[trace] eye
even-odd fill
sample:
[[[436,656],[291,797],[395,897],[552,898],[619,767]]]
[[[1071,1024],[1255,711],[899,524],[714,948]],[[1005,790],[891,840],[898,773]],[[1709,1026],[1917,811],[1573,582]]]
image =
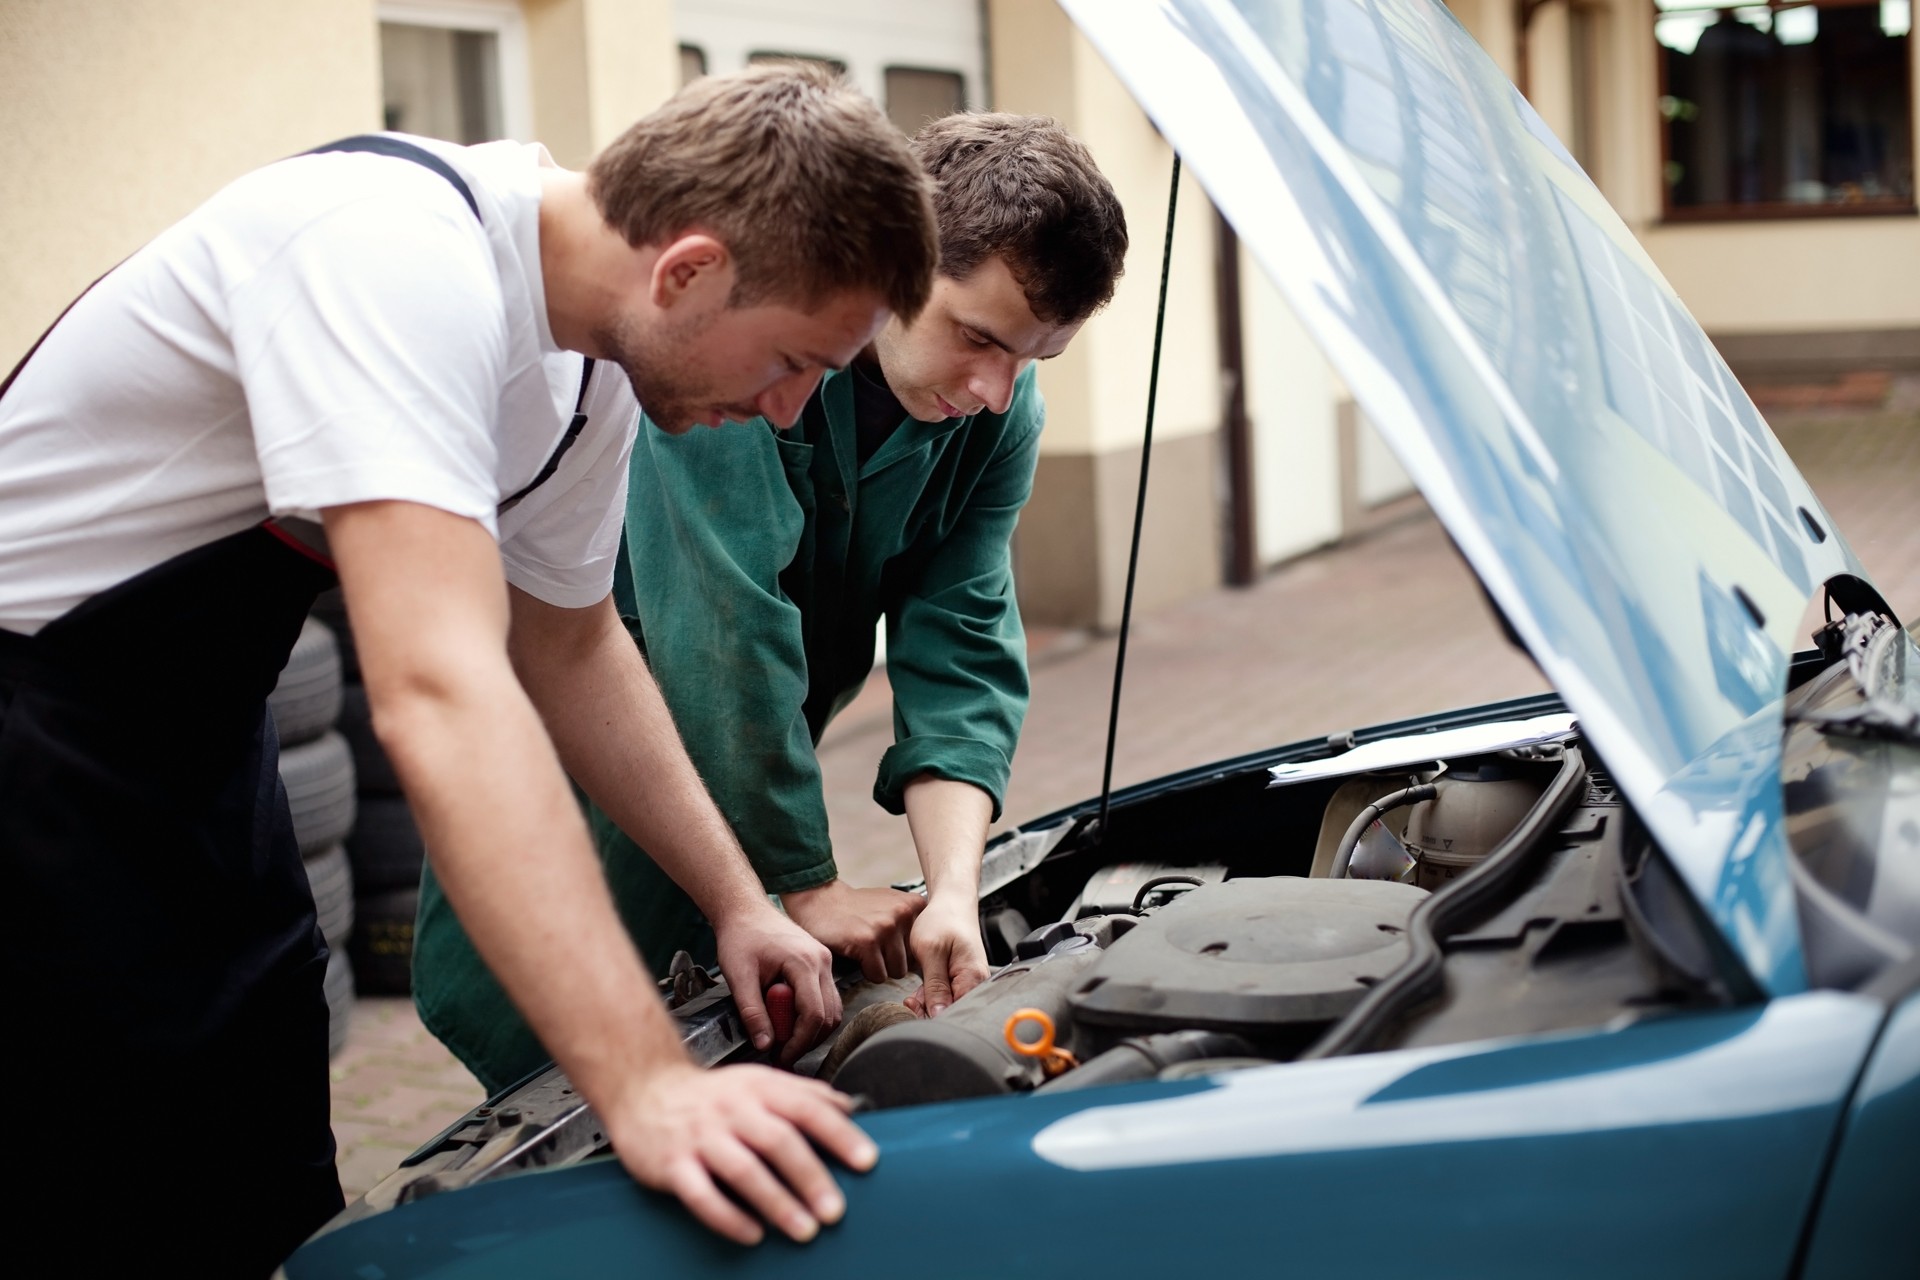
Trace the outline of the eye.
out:
[[[977,347],[985,347],[991,345],[988,339],[968,329],[963,328],[961,332],[964,339],[971,345]]]
[[[783,357],[783,365],[790,374],[799,374],[805,372],[806,366],[794,357]]]

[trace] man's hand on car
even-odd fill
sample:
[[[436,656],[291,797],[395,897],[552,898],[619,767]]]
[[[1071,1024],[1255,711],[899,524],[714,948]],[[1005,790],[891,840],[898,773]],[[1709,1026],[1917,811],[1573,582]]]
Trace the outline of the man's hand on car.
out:
[[[835,954],[858,961],[868,982],[883,982],[906,977],[910,970],[909,933],[927,901],[921,896],[888,888],[857,888],[838,878],[815,888],[782,894],[782,902],[789,917]]]
[[[762,896],[738,912],[713,920],[718,961],[731,990],[744,1027],[757,1050],[773,1045],[773,1023],[765,1008],[764,991],[778,981],[786,981],[794,991],[795,1019],[793,1034],[780,1048],[782,1064],[790,1065],[842,1020],[842,1003],[833,977],[831,952],[798,923],[785,916]]]
[[[808,1139],[855,1171],[870,1170],[879,1154],[873,1142],[847,1117],[851,1100],[821,1082],[757,1066],[737,1066],[704,1071],[682,1062],[658,1067],[636,1080],[633,1088],[600,1114],[624,1167],[642,1184],[676,1196],[705,1226],[743,1245],[757,1244],[764,1235],[762,1225],[728,1198],[720,1184],[798,1243],[813,1239],[821,1225],[838,1221],[846,1201]]]
[[[977,904],[948,897],[929,902],[913,926],[911,945],[915,965],[923,977],[923,986],[904,1001],[911,1010],[925,1017],[934,1017],[989,976],[989,968],[979,929]]]

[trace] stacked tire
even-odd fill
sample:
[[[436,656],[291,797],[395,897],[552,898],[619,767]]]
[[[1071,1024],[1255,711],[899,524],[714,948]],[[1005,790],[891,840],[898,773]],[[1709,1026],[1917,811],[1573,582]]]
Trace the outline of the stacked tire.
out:
[[[358,989],[365,994],[410,994],[414,923],[419,901],[419,883],[425,856],[424,845],[391,764],[373,733],[368,700],[339,591],[324,593],[314,609],[315,616],[327,622],[339,638],[344,680],[339,729],[351,755],[357,782],[357,820],[345,843],[354,881],[356,926],[348,949]]]
[[[319,925],[330,952],[325,981],[330,1017],[330,1052],[337,1053],[344,1043],[356,989],[346,951],[355,921],[355,888],[344,841],[356,821],[356,788],[352,752],[345,738],[335,729],[343,694],[341,660],[335,637],[323,623],[309,618],[269,699],[281,743],[280,776],[287,795],[295,835],[315,900]]]

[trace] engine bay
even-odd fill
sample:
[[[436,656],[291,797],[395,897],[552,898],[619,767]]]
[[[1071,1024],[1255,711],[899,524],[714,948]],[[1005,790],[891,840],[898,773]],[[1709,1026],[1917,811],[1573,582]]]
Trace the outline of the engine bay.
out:
[[[901,988],[857,983],[847,990],[848,1016],[834,1039],[799,1064],[875,1109],[1189,1075],[1381,1048],[1594,1025],[1663,1008],[1723,1000],[1698,922],[1601,770],[1571,741],[1345,777],[1267,801],[1313,808],[1314,839],[1281,843],[1184,841],[1151,859],[1111,858],[1116,842],[1069,833],[1033,872],[982,902],[982,927],[1000,967],[935,1020],[917,1019],[900,1005]]]
[[[1076,1067],[1101,1081],[1144,1077],[1147,1067],[1211,1056],[1270,1062],[1293,1056],[1407,958],[1406,930],[1413,907],[1428,893],[1412,885],[1383,881],[1245,877],[1190,885],[1166,902],[1125,914],[1093,914],[1034,929],[1018,944],[1022,954],[935,1019],[896,1020],[848,1052],[829,1082],[879,1108],[1073,1084]],[[1117,869],[1146,885],[1169,880],[1165,867],[1135,865]]]
[[[979,915],[993,973],[934,1019],[918,1018],[904,1003],[918,982],[872,983],[842,967],[843,1022],[795,1066],[879,1109],[1199,1076],[1301,1060],[1595,1026],[1754,997],[1727,986],[1714,932],[1575,731],[1552,741],[1373,771],[1332,769],[1314,780],[1281,786],[1267,774],[1275,754],[1169,780],[1117,802],[1105,832],[1092,806],[1055,816],[988,849]],[[428,1195],[606,1152],[601,1125],[559,1068],[551,1065],[473,1110],[337,1218],[334,1226]],[[660,984],[690,1057],[704,1066],[756,1059],[722,976],[687,962]]]

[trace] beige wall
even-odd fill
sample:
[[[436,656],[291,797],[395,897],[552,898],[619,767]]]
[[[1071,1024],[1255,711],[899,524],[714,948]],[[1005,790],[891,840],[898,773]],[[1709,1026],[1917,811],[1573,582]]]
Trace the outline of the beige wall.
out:
[[[1041,367],[1040,383],[1048,408],[1041,469],[1015,548],[1023,608],[1030,620],[1055,624],[1112,626],[1118,619],[1138,474],[1173,153],[1104,62],[1055,4],[1028,0],[990,0],[986,11],[995,109],[1053,115],[1087,144],[1126,209],[1130,239],[1127,269],[1110,307],[1092,319],[1066,353]],[[1196,181],[1182,177],[1155,422],[1155,452],[1137,598],[1143,608],[1210,588],[1220,580],[1219,430],[1222,406],[1215,307],[1214,213]]]
[[[1126,209],[1130,242],[1125,274],[1109,307],[1091,319],[1075,345],[1084,363],[1088,389],[1087,436],[1065,432],[1042,448],[1084,447],[1104,451],[1135,446],[1141,440],[1165,242],[1173,152],[1091,46],[1076,33],[1072,37],[1079,95],[1069,126],[1089,147]],[[1219,354],[1216,328],[1214,214],[1206,195],[1190,174],[1183,171],[1175,229],[1155,421],[1156,439],[1214,432],[1220,425]]]
[[[81,288],[240,173],[325,140],[381,127],[377,0],[4,0],[0,8],[0,170],[10,175],[0,220],[0,369],[8,368]],[[577,165],[678,87],[678,69],[670,0],[523,0],[535,133],[563,164]]]
[[[535,135],[564,167],[580,167],[635,120],[667,98],[679,85],[679,67],[671,0],[521,0],[527,24]]]
[[[0,12],[0,169],[9,176],[0,211],[0,369],[9,368],[80,289],[240,172],[323,141],[380,126],[377,31],[372,0],[260,0],[222,5],[199,0],[4,0]]]
[[[1511,78],[1516,75],[1518,63],[1515,37],[1517,0],[1446,0],[1448,6],[1466,29],[1506,74]]]
[[[995,109],[1053,115],[1086,143],[1126,209],[1130,243],[1125,274],[1108,309],[1093,317],[1066,354],[1042,367],[1040,383],[1050,406],[1043,453],[1106,451],[1138,445],[1142,433],[1173,153],[1107,66],[1056,5],[1025,0],[997,0],[988,7]],[[1213,215],[1204,193],[1190,177],[1182,181],[1155,435],[1174,436],[1218,430],[1219,421],[1218,353],[1213,296]]]
[[[1315,341],[1243,245],[1240,256],[1243,339],[1247,411],[1251,429],[1256,560],[1268,566],[1338,539],[1343,531],[1343,483],[1337,409],[1343,390]]]

